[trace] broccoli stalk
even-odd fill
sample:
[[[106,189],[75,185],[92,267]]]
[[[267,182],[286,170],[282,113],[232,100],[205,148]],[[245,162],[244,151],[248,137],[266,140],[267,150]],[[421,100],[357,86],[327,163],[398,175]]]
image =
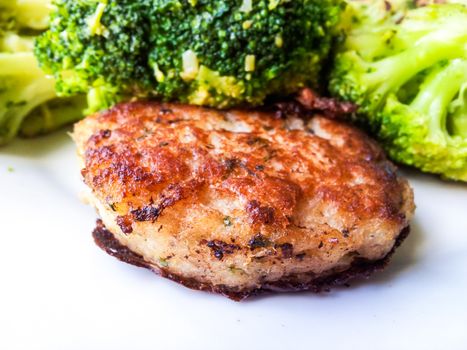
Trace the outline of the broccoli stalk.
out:
[[[55,80],[51,77],[46,75],[39,67],[33,52],[35,36],[47,28],[51,4],[51,0],[24,0],[18,1],[0,0],[0,145],[7,143],[19,133],[25,136],[33,136],[56,129],[70,122],[82,117],[82,97],[74,97],[70,100],[59,102],[55,90]],[[71,104],[81,109],[72,110],[67,106]]]
[[[451,116],[448,123],[448,127],[451,133],[455,135],[462,135],[462,137],[467,137],[467,83],[464,83],[460,88],[460,92],[457,99],[452,102],[450,106],[450,110]]]
[[[23,122],[19,131],[19,135],[25,137],[31,137],[46,134],[64,126],[73,123],[82,118],[83,114],[82,112],[87,108],[86,98],[82,95],[78,95],[70,98],[56,98],[48,101],[40,105],[30,112]]]
[[[1,11],[9,13],[14,16],[14,20],[17,27],[35,30],[45,30],[48,26],[49,15],[52,9],[52,0],[0,0],[0,7]]]
[[[5,144],[16,136],[24,119],[33,109],[51,99],[56,98],[55,89],[55,83],[53,79],[47,78],[37,65],[37,61],[32,53],[17,53],[13,54],[5,53],[0,53],[0,75],[1,79],[0,86],[0,144]]]
[[[464,5],[441,4],[412,9],[408,7],[394,7],[395,12],[387,12],[386,4],[380,16],[369,15],[370,7],[363,7],[359,1],[352,9],[358,14],[356,23],[346,29],[348,34],[346,41],[340,47],[330,79],[330,91],[338,97],[355,102],[360,106],[358,118],[377,134],[391,157],[396,161],[420,168],[425,171],[440,174],[447,178],[467,181],[467,101],[466,97],[467,75],[467,9]]]
[[[461,127],[449,129],[449,119],[452,102],[456,97],[460,97],[461,86],[467,81],[467,60],[456,59],[451,61],[445,66],[434,70],[427,76],[418,93],[411,103],[407,105],[400,102],[395,95],[390,95],[381,114],[382,125],[381,123],[380,137],[387,146],[391,157],[398,161],[417,167],[425,171],[442,174],[446,177],[467,181],[467,172],[466,168],[467,156],[467,130]],[[453,122],[457,125],[464,125],[467,120],[467,115],[464,110],[454,116]]]
[[[466,49],[463,45],[467,40],[467,32],[457,32],[455,27],[450,33],[442,30],[431,33],[418,42],[417,45],[392,56],[373,62],[368,63],[361,59],[355,51],[347,52],[339,57],[338,65],[334,73],[334,77],[332,83],[333,91],[348,99],[356,99],[363,108],[370,112],[381,106],[388,94],[400,88],[418,73],[434,65],[438,62],[455,58],[464,54]]]
[[[447,118],[449,107],[453,100],[458,94],[462,85],[467,81],[467,60],[458,59],[454,59],[445,66],[434,70],[429,74],[420,88],[420,91],[410,105],[411,108],[425,116],[431,117],[427,121],[430,129],[444,136],[448,132],[447,127]],[[458,136],[467,136],[462,134]],[[463,117],[467,118],[467,114]]]

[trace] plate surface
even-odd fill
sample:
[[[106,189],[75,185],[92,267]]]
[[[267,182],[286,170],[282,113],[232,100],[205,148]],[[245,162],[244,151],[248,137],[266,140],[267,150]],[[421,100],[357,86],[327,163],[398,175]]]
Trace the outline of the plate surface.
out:
[[[412,226],[412,233],[395,255],[388,269],[367,281],[356,281],[348,288],[338,288],[329,293],[318,295],[306,293],[269,295],[238,304],[220,296],[190,290],[154,275],[148,271],[124,264],[109,256],[95,246],[90,235],[97,217],[93,210],[80,202],[79,195],[82,187],[73,144],[65,132],[59,132],[41,139],[16,142],[0,150],[0,232],[2,239],[0,258],[0,349],[95,350],[160,349],[282,349],[416,349],[467,349],[467,185],[450,183],[414,171],[404,170],[415,190],[417,210]]]

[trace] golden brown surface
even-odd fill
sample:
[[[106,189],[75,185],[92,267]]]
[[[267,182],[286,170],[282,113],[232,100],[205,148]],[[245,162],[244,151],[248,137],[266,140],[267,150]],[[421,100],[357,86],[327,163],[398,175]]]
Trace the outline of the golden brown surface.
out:
[[[152,264],[178,275],[214,285],[223,285],[240,291],[257,288],[264,284],[293,276],[296,280],[304,281],[346,270],[355,259],[379,260],[391,250],[398,235],[408,224],[414,210],[412,192],[406,181],[398,177],[392,164],[386,160],[380,148],[363,133],[344,124],[317,116],[306,122],[298,118],[278,119],[265,112],[239,111],[219,111],[190,106],[149,103],[121,104],[108,112],[90,117],[76,125],[74,136],[83,165],[82,175],[90,190],[89,199],[99,212],[106,226],[120,242]]]

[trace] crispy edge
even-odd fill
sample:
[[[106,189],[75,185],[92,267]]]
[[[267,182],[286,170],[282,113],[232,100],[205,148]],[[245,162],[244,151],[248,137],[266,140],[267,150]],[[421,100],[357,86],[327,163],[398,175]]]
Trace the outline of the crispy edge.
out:
[[[408,226],[403,229],[398,236],[394,245],[390,252],[383,258],[375,261],[371,261],[366,259],[358,259],[354,261],[349,269],[327,276],[315,278],[308,282],[301,282],[296,280],[296,276],[292,275],[275,282],[265,284],[258,288],[250,290],[239,290],[222,285],[213,285],[197,281],[195,278],[188,278],[171,273],[168,269],[156,267],[148,262],[140,255],[132,251],[127,247],[121,244],[105,226],[101,220],[97,220],[96,227],[93,231],[93,237],[96,245],[110,255],[126,263],[140,267],[146,268],[163,277],[181,284],[190,289],[211,292],[223,295],[234,301],[241,301],[249,297],[256,296],[268,292],[289,292],[310,291],[315,293],[319,293],[329,291],[331,287],[343,285],[356,278],[368,278],[374,273],[383,270],[388,264],[395,251],[410,233],[410,227]]]

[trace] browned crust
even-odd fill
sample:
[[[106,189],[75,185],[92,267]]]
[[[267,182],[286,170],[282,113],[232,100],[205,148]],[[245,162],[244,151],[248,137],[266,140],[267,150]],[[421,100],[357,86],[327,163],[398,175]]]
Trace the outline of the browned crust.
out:
[[[196,202],[208,189],[218,196],[249,203],[243,209],[254,232],[261,228],[263,234],[270,236],[276,231],[296,224],[300,206],[309,198],[320,198],[323,203],[332,203],[339,213],[355,219],[345,223],[352,226],[357,221],[379,219],[404,227],[408,219],[403,211],[404,201],[403,193],[408,184],[397,176],[395,167],[388,161],[380,147],[361,131],[344,123],[314,115],[309,123],[297,129],[292,128],[288,119],[277,119],[273,113],[257,111],[220,111],[184,105],[139,102],[119,105],[106,112],[89,117],[76,126],[78,144],[84,163],[82,174],[85,182],[101,202],[109,205],[118,217],[117,222],[123,232],[129,235],[139,222],[155,222],[160,216],[180,202]],[[251,132],[235,132],[222,127],[211,129],[210,125],[220,125],[226,121],[247,124]],[[222,149],[211,144],[213,138],[218,139]],[[293,239],[292,233],[288,231],[288,238]],[[186,135],[190,136],[189,141],[184,140]],[[241,237],[246,241],[252,237]]]
[[[126,263],[149,269],[159,275],[181,284],[191,289],[205,291],[222,294],[235,301],[241,301],[251,296],[258,295],[265,292],[285,292],[310,291],[316,293],[327,291],[332,287],[346,284],[352,279],[359,277],[367,278],[375,272],[383,270],[389,262],[396,249],[408,235],[410,231],[409,227],[404,228],[399,235],[393,248],[384,258],[374,261],[363,259],[358,259],[353,262],[351,267],[345,271],[336,273],[325,277],[318,277],[306,283],[301,282],[297,280],[297,276],[293,275],[271,283],[264,284],[259,288],[251,290],[237,290],[221,285],[213,285],[201,282],[191,278],[187,278],[173,274],[166,269],[156,267],[145,261],[141,255],[135,253],[125,246],[123,246],[105,226],[101,220],[97,220],[97,225],[93,232],[94,241],[99,247],[110,255]]]

